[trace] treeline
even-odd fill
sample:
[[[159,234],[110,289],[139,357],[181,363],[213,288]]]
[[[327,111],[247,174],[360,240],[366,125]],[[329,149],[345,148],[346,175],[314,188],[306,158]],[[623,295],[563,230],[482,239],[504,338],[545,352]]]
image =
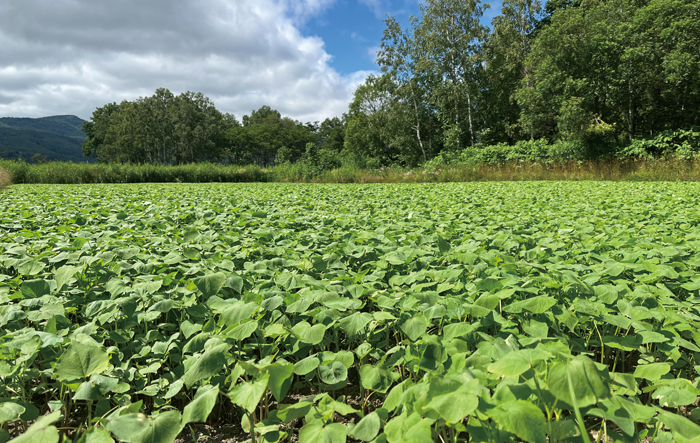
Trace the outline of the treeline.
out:
[[[83,153],[108,162],[168,165],[203,162],[258,165],[303,164],[310,173],[341,167],[374,168],[393,164],[413,166],[438,158],[480,159],[489,152],[507,159],[511,152],[534,161],[588,159],[664,152],[642,149],[674,136],[696,141],[700,116],[700,2],[693,0],[549,0],[544,6],[536,0],[505,0],[490,29],[480,24],[486,6],[477,0],[428,0],[421,5],[421,13],[405,29],[393,18],[388,18],[377,61],[382,74],[370,77],[355,92],[348,114],[319,123],[302,123],[282,116],[267,105],[241,118],[218,112],[208,98],[191,92],[175,96],[166,89],[158,89],[154,96],[100,107],[83,127],[88,136]],[[694,145],[684,150],[695,155]]]
[[[176,96],[166,89],[162,88],[157,90],[153,96],[120,103],[110,103],[94,111],[91,120],[84,123],[83,130],[88,137],[83,146],[83,155],[96,156],[99,160],[109,162],[166,165],[206,162],[222,162],[236,164],[253,164],[268,166],[280,161],[295,162],[305,153],[307,144],[322,142],[330,146],[336,144],[342,149],[342,123],[337,119],[328,119],[320,124],[305,124],[280,115],[277,111],[266,105],[237,121],[235,116],[219,112],[210,100],[200,93],[187,92]]]
[[[613,154],[635,139],[657,136],[661,131],[689,130],[700,122],[700,1],[684,0],[550,0],[543,9],[536,0],[505,0],[489,31],[478,23],[484,8],[478,1],[428,0],[421,7],[421,16],[414,17],[406,30],[390,17],[377,59],[383,75],[369,78],[356,92],[349,113],[345,147],[375,157],[385,154],[409,165],[442,153],[502,144],[514,145],[523,140],[542,140],[580,158],[592,158]]]

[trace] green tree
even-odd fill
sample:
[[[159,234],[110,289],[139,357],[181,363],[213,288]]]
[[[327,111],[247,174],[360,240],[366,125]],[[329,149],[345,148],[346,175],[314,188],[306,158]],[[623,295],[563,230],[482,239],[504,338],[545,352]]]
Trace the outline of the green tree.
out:
[[[269,166],[276,163],[295,162],[299,160],[305,152],[307,143],[316,141],[316,136],[313,125],[303,124],[288,117],[282,117],[278,111],[264,104],[261,108],[252,111],[250,115],[243,116],[241,125],[235,125],[229,126],[226,132],[227,147],[227,158],[236,164],[255,163],[262,166]]]
[[[519,126],[520,109],[515,95],[523,80],[527,77],[525,60],[530,52],[541,13],[541,6],[538,0],[505,0],[502,4],[501,14],[493,19],[491,32],[483,49],[485,65],[484,86],[481,109],[487,133],[482,133],[482,143],[491,144],[505,141],[512,143],[526,135],[533,136],[527,127],[524,132]]]
[[[411,32],[404,31],[394,17],[390,17],[385,20],[386,26],[377,60],[382,72],[386,73],[396,87],[392,96],[395,108],[404,108],[404,112],[412,114],[412,128],[415,132],[416,139],[422,155],[423,161],[428,161],[422,135],[422,122],[429,118],[429,100],[426,94],[426,75],[421,70],[421,66],[424,62],[425,58],[420,46]]]
[[[343,150],[344,146],[346,129],[346,115],[344,115],[340,118],[336,117],[328,118],[323,121],[315,132],[317,133],[319,146],[323,149],[334,152],[339,153]]]
[[[83,125],[83,130],[89,136],[83,145],[83,153],[87,156],[95,155],[99,159],[104,161],[161,164],[178,164],[203,161],[216,161],[222,157],[224,144],[224,132],[231,123],[216,109],[211,101],[200,93],[187,92],[176,96],[166,89],[160,87],[152,97],[140,98],[132,102],[125,101],[118,105],[113,103],[97,109],[90,120]]]
[[[82,152],[85,157],[97,156],[98,151],[104,146],[106,134],[112,124],[111,120],[119,111],[122,106],[115,103],[110,103],[98,108],[94,111],[90,120],[83,122],[82,131],[88,136],[82,146]]]
[[[526,63],[526,79],[517,94],[522,109],[521,120],[522,127],[532,127],[534,135],[553,138],[580,139],[594,148],[600,145],[599,134],[609,134],[617,138],[624,134],[631,139],[640,135],[652,135],[660,130],[690,127],[698,123],[700,115],[700,60],[697,49],[700,44],[700,4],[692,0],[652,0],[643,3],[627,0],[597,0],[558,10],[551,16],[551,24],[541,29]]]
[[[436,105],[439,115],[446,124],[447,132],[445,139],[454,148],[459,149],[462,144],[462,118],[466,109],[470,145],[474,146],[476,141],[475,113],[476,95],[481,92],[482,46],[488,32],[480,22],[485,7],[476,0],[427,0],[421,7],[421,18],[416,23],[415,32],[417,43],[424,55],[422,62],[424,71],[432,74],[432,100]]]
[[[355,166],[362,167],[373,167],[386,163],[390,156],[390,139],[392,112],[390,101],[391,97],[387,90],[386,84],[389,80],[385,77],[370,76],[356,90],[352,101],[349,106],[348,121],[345,136],[344,147],[346,154]]]

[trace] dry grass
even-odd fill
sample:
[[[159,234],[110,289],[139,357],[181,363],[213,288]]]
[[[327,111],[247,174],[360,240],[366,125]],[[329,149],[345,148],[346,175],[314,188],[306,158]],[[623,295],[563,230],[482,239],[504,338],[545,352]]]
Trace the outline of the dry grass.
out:
[[[9,172],[4,169],[0,168],[0,191],[11,183],[11,176]]]
[[[436,168],[417,170],[389,170],[376,176],[364,177],[359,182],[411,183],[424,182],[460,182],[483,181],[541,181],[545,180],[574,181],[700,181],[700,161],[675,158],[654,160],[632,159],[622,160],[610,159],[591,161],[577,161],[565,163],[538,163],[516,162],[498,165],[475,164],[471,165],[461,164],[440,166]]]

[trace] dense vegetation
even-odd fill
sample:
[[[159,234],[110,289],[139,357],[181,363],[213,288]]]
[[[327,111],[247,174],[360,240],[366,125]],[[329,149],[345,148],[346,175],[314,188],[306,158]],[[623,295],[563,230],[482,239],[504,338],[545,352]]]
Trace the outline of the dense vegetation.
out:
[[[524,140],[550,143],[546,157],[558,159],[564,150],[569,158],[585,159],[616,154],[632,140],[685,130],[700,124],[700,57],[696,49],[700,43],[700,3],[693,0],[597,0],[581,2],[548,2],[544,12],[537,1],[523,0],[504,1],[501,15],[495,18],[489,31],[477,25],[484,9],[477,1],[426,1],[420,14],[406,31],[389,19],[378,60],[384,75],[370,79],[356,93],[348,118],[346,147],[375,157],[388,145],[394,158],[410,163],[442,153],[500,144],[513,145]]]
[[[85,123],[83,129],[88,137],[83,146],[84,156],[96,156],[99,160],[117,163],[145,163],[159,165],[181,164],[203,162],[223,162],[242,165],[255,164],[259,166],[269,166],[276,162],[290,162],[299,160],[305,152],[307,144],[324,141],[329,137],[337,123],[337,119],[329,119],[320,125],[299,123],[266,106],[244,116],[241,123],[232,115],[219,112],[210,100],[201,94],[185,93],[175,96],[169,90],[160,88],[152,96],[129,102],[107,104],[94,112],[91,121]]]
[[[480,25],[485,5],[476,0],[430,0],[423,3],[420,16],[412,18],[407,29],[389,17],[377,60],[382,75],[371,76],[356,90],[348,114],[319,123],[302,123],[282,116],[266,105],[239,120],[234,116],[220,113],[206,97],[190,92],[175,96],[166,89],[158,89],[153,96],[98,108],[83,128],[88,135],[83,152],[104,161],[169,165],[197,162],[213,162],[262,166],[303,163],[318,174],[337,168],[378,168],[389,165],[412,167],[429,161],[501,163],[525,158],[529,161],[561,162],[612,157],[674,155],[692,158],[700,149],[700,3],[694,0],[630,0],[548,1],[544,7],[536,0],[507,0],[489,28]]]
[[[510,158],[530,158],[532,154],[508,147],[502,151],[495,149],[476,150],[474,157],[459,156],[445,158],[439,157],[418,168],[407,168],[394,165],[375,169],[341,168],[325,170],[304,161],[264,168],[254,165],[241,166],[207,162],[181,165],[161,165],[139,164],[54,162],[35,164],[19,161],[0,161],[0,167],[6,170],[12,182],[16,184],[106,184],[151,183],[300,182],[315,183],[424,183],[490,181],[531,181],[554,180],[587,181],[691,181],[700,182],[700,160],[675,157],[655,159],[633,158],[559,162],[511,160],[501,164],[497,161]]]
[[[33,162],[56,161],[66,161],[83,162],[87,160],[82,156],[81,145],[86,139],[86,135],[82,130],[83,119],[73,116],[54,116],[41,118],[0,118],[0,158],[9,159],[20,159]]]
[[[113,438],[136,443],[171,443],[181,432],[196,439],[204,421],[239,441],[253,435],[257,441],[342,442],[348,440],[399,442],[456,441],[484,442],[645,441],[696,441],[700,436],[698,397],[700,235],[697,184],[604,184],[566,182],[350,186],[261,184],[209,185],[13,186],[0,199],[0,401],[0,438],[17,437],[16,442],[59,441],[108,442]]]

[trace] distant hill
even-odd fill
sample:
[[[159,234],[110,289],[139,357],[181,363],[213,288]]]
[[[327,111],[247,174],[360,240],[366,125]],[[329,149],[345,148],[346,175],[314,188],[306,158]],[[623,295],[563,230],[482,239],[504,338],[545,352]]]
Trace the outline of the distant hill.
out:
[[[83,162],[88,160],[82,154],[82,144],[87,135],[81,131],[83,120],[75,116],[69,115],[38,118],[20,118],[6,117],[0,118],[0,158],[11,159],[21,159],[29,161],[37,154],[41,154],[46,160]]]

